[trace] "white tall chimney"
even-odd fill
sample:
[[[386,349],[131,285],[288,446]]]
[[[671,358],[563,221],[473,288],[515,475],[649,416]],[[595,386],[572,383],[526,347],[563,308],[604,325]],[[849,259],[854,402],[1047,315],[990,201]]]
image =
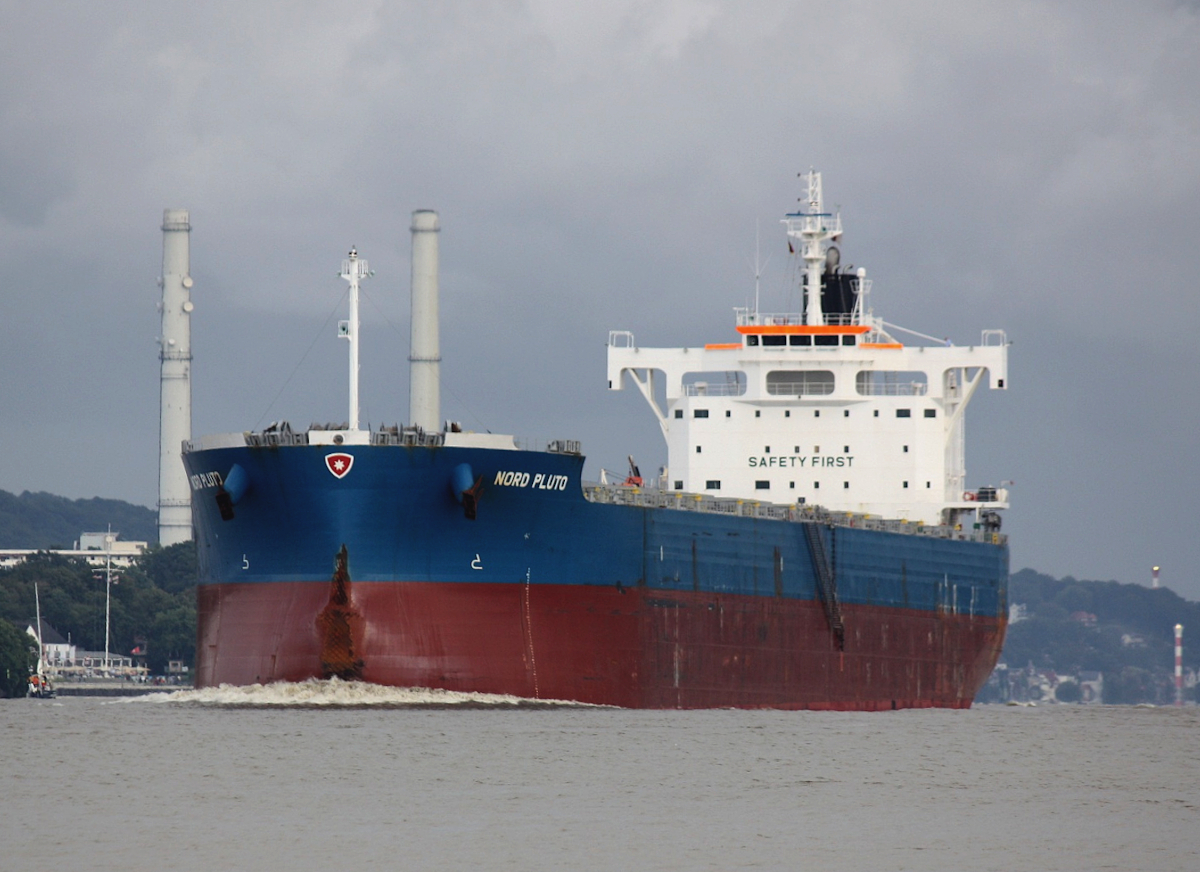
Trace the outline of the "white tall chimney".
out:
[[[440,367],[438,297],[438,235],[440,228],[437,212],[430,210],[416,210],[412,216],[412,281],[410,363],[410,424],[419,426],[429,433],[441,430],[440,407]]]
[[[191,438],[190,341],[190,317],[193,307],[189,294],[193,283],[190,276],[189,215],[187,210],[165,209],[163,220],[163,264],[160,282],[162,290],[160,352],[161,369],[160,394],[159,542],[163,547],[190,540],[193,536],[189,485],[181,457],[182,442]]]

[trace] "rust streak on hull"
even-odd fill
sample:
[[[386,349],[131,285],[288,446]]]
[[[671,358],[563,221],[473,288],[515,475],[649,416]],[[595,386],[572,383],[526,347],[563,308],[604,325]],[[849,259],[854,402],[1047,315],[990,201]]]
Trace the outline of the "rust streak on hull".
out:
[[[363,678],[364,660],[356,656],[355,639],[361,637],[362,616],[354,607],[348,565],[348,553],[344,544],[335,559],[335,570],[330,583],[329,599],[315,620],[321,644],[320,665],[322,678],[336,677],[345,680],[359,680]]]

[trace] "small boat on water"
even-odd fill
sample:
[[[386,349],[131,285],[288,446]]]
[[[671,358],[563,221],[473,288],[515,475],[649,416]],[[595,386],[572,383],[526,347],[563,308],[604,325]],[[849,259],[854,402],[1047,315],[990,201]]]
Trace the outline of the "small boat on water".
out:
[[[27,690],[27,697],[34,698],[56,698],[56,692],[46,670],[42,632],[42,624],[40,610],[40,598],[36,582],[35,583],[36,629],[37,633],[38,653],[35,672],[30,675]]]
[[[49,678],[39,673],[30,674],[27,695],[29,698],[55,698],[57,694]]]

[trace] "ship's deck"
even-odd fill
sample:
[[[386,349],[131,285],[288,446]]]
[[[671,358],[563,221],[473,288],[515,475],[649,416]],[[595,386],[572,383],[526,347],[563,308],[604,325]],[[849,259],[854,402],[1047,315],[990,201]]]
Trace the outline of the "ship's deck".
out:
[[[596,503],[721,514],[793,522],[815,522],[828,525],[1000,545],[1007,544],[1007,535],[988,529],[964,529],[947,525],[928,525],[896,519],[885,519],[862,514],[830,511],[818,506],[796,506],[741,499],[717,498],[704,494],[679,492],[621,485],[607,485],[585,482],[582,487],[585,498]]]

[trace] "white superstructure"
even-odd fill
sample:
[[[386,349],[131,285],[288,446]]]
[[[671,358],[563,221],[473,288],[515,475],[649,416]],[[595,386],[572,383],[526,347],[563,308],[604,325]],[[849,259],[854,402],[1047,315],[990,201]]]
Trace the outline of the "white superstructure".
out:
[[[1007,340],[1003,330],[984,330],[979,345],[955,346],[916,334],[928,344],[906,345],[894,339],[866,305],[871,285],[863,268],[850,273],[839,268],[840,215],[823,212],[821,174],[809,172],[805,210],[785,217],[788,239],[797,241],[803,262],[803,313],[762,313],[748,309],[735,309],[738,341],[687,348],[639,348],[629,331],[611,331],[608,344],[609,389],[623,389],[626,376],[640,389],[656,415],[668,447],[667,487],[672,490],[767,502],[818,505],[833,511],[860,513],[932,524],[956,524],[969,512],[990,526],[999,524],[992,510],[1009,506],[1004,488],[968,488],[965,469],[964,412],[980,385],[1003,390],[1007,384]]]
[[[190,341],[190,318],[194,307],[190,297],[193,281],[190,275],[189,214],[187,210],[165,209],[163,219],[163,263],[160,281],[162,296],[159,308],[161,314],[160,357],[160,453],[159,476],[159,544],[165,547],[192,539],[191,491],[181,457],[181,445],[191,437],[191,407],[190,368],[192,359]]]

